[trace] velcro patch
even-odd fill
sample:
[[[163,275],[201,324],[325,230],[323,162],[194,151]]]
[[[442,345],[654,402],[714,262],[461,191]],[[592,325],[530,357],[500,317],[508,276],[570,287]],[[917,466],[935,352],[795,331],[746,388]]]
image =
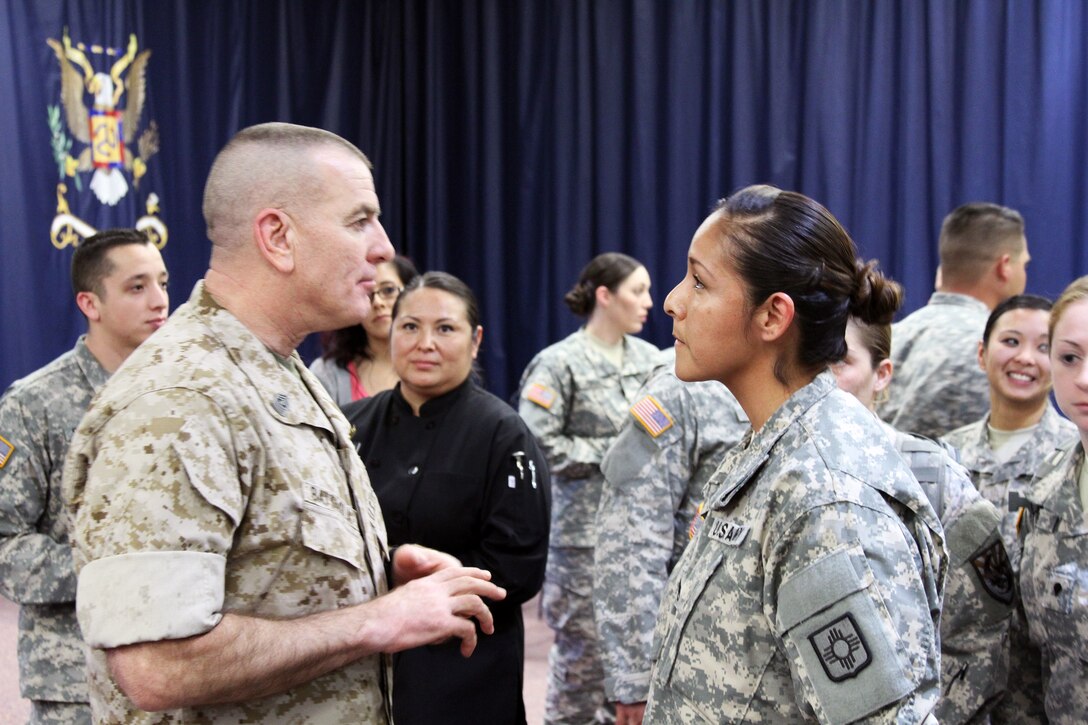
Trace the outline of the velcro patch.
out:
[[[851,614],[847,613],[808,637],[828,678],[836,683],[856,676],[868,666],[872,661],[868,648],[860,630]]]
[[[0,470],[4,467],[14,451],[14,445],[0,435]]]
[[[739,546],[745,539],[750,529],[750,526],[736,523],[719,519],[712,519],[706,523],[708,536],[713,539],[729,546]]]
[[[652,437],[656,438],[674,425],[674,421],[655,398],[651,395],[647,395],[632,406],[629,410],[633,416]]]
[[[972,555],[970,561],[987,593],[999,602],[1007,605],[1012,604],[1014,597],[1014,586],[1015,575],[1013,571],[1001,538],[996,536],[994,541]]]
[[[533,383],[526,389],[525,396],[526,399],[548,410],[555,401],[557,394],[554,390],[540,383]]]

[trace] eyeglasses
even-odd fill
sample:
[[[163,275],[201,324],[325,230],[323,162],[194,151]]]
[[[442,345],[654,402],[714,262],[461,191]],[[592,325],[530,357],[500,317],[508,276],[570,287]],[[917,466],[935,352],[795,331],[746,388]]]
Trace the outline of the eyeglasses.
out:
[[[370,300],[373,301],[375,297],[388,302],[394,300],[403,291],[403,287],[399,287],[391,284],[387,284],[377,288],[369,295]]]

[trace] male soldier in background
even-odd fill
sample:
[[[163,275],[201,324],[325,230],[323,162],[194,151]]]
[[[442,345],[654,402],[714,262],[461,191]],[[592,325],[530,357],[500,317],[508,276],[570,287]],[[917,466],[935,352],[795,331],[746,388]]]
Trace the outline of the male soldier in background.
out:
[[[690,539],[690,530],[704,496],[703,487],[728,451],[744,436],[750,426],[742,408],[725,386],[716,381],[684,383],[674,374],[675,349],[666,350],[665,362],[643,386],[625,427],[604,456],[601,468],[605,478],[597,516],[593,602],[608,701],[616,703],[616,725],[640,725],[649,688],[654,625],[668,577]]]
[[[20,605],[18,646],[21,694],[31,701],[31,723],[90,723],[83,648],[75,616],[76,580],[61,497],[61,477],[68,444],[91,399],[128,355],[165,322],[168,314],[167,272],[158,249],[141,233],[127,228],[96,233],[77,247],[72,257],[71,278],[76,304],[87,319],[88,330],[69,351],[36,372],[14,383],[0,400],[0,593]]]
[[[940,234],[938,288],[926,305],[893,326],[892,360],[896,371],[887,400],[879,409],[880,416],[898,430],[935,438],[981,418],[989,408],[988,380],[976,363],[977,345],[990,310],[1007,297],[1024,292],[1029,255],[1022,216],[1011,208],[980,202],[959,206],[944,219]]]
[[[418,546],[400,546],[390,558],[380,509],[340,411],[293,350],[308,333],[356,324],[368,313],[377,264],[392,258],[393,250],[378,218],[380,209],[368,160],[354,145],[327,131],[273,122],[241,130],[216,158],[205,187],[204,212],[212,245],[209,271],[165,327],[104,388],[74,437],[63,476],[79,571],[77,609],[83,636],[92,649],[87,672],[94,718],[114,722],[255,722],[382,723],[390,721],[389,662],[382,654],[457,637],[466,656],[475,648],[477,619],[483,632],[493,632],[491,615],[480,597],[503,598],[484,570],[461,567],[453,557]]]

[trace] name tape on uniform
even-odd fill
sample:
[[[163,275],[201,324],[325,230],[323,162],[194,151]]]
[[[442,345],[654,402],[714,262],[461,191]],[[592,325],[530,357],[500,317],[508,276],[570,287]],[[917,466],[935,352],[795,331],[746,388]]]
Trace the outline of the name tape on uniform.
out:
[[[729,546],[739,546],[745,539],[750,529],[750,526],[736,523],[736,522],[717,519],[711,519],[704,524],[707,529],[707,535],[713,539]]]

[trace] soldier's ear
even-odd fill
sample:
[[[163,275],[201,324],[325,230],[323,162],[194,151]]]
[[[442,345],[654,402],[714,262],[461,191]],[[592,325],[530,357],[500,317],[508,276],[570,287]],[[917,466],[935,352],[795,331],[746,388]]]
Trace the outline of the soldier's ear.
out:
[[[274,268],[281,273],[290,274],[294,268],[297,237],[290,217],[282,209],[266,208],[259,211],[254,220],[254,240],[258,253]]]
[[[77,306],[88,320],[97,322],[101,320],[101,313],[99,309],[100,300],[94,292],[86,291],[82,291],[77,293],[75,298]]]

